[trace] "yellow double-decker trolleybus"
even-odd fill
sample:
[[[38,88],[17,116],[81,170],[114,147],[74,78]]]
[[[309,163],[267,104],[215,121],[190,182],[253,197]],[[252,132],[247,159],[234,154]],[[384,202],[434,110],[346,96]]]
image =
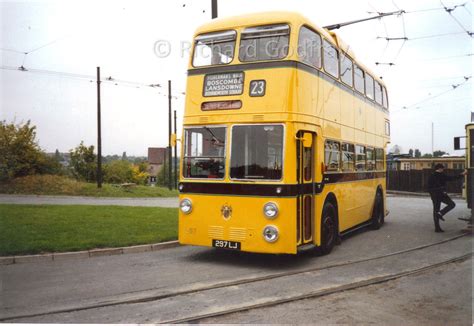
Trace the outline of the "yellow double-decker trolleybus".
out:
[[[455,137],[454,146],[455,150],[465,149],[460,146],[461,138],[465,138],[467,140],[465,141],[466,159],[465,166],[468,172],[465,179],[463,190],[463,197],[466,199],[468,208],[472,209],[471,210],[471,216],[469,220],[471,228],[474,223],[474,161],[474,122],[465,125],[466,136],[462,137]]]
[[[385,149],[389,140],[390,130],[387,93],[384,83],[358,61],[349,47],[334,33],[315,25],[299,14],[284,12],[272,12],[215,20],[196,30],[188,73],[182,143],[179,190],[179,243],[263,253],[297,253],[299,249],[315,246],[324,254],[329,253],[343,234],[369,224],[377,230],[384,222],[386,190]]]

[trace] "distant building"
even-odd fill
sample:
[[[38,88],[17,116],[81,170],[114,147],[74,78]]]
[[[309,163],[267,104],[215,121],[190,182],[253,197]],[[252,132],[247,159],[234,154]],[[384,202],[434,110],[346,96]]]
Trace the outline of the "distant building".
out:
[[[162,168],[165,162],[166,157],[167,153],[167,148],[157,148],[149,147],[148,150],[148,163],[149,165],[148,172],[150,175],[150,182],[154,183],[159,172]]]
[[[465,157],[459,156],[447,156],[431,158],[414,158],[406,154],[402,154],[398,155],[387,155],[387,170],[415,170],[432,169],[436,163],[440,163],[444,165],[446,169],[458,169],[460,170],[465,169]]]

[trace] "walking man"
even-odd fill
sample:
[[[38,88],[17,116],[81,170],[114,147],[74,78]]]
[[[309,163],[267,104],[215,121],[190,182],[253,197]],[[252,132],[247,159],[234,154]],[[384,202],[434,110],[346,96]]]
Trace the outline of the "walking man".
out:
[[[448,181],[452,181],[463,178],[467,173],[465,170],[461,175],[455,176],[447,176],[444,172],[444,168],[443,164],[439,163],[434,166],[435,172],[429,177],[428,184],[428,190],[430,194],[433,204],[433,216],[435,228],[435,232],[445,232],[440,228],[439,220],[445,221],[443,217],[445,215],[455,207],[455,204],[452,200],[448,195],[446,191],[446,184]],[[440,210],[441,206],[441,202],[447,205],[447,206]]]

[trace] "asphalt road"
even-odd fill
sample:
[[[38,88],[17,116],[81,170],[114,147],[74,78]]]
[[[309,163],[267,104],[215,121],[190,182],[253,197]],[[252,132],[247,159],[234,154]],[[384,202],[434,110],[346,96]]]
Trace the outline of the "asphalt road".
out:
[[[433,260],[457,256],[461,253],[472,252],[472,238],[468,236],[432,247],[429,251],[399,257],[395,260],[356,266],[339,269],[337,273],[327,273],[324,267],[344,262],[367,258],[433,243],[460,235],[466,223],[456,219],[469,214],[462,201],[457,201],[457,208],[449,214],[443,224],[446,233],[435,233],[431,216],[431,201],[427,198],[391,197],[388,202],[391,213],[386,220],[386,224],[378,231],[363,231],[346,238],[329,256],[319,257],[308,255],[293,256],[281,255],[263,255],[233,252],[221,252],[208,248],[182,247],[155,252],[63,261],[58,261],[0,266],[1,285],[0,318],[71,308],[113,301],[171,293],[181,290],[195,289],[206,285],[281,272],[311,268],[322,268],[320,273],[311,283],[291,278],[285,281],[285,285],[303,284],[306,289],[317,286],[318,282],[326,286],[332,282],[367,277],[375,273],[388,273],[391,266],[426,264]],[[434,272],[435,278],[431,273],[408,277],[382,284],[373,296],[366,287],[350,292],[358,301],[342,300],[336,295],[290,303],[293,314],[288,314],[288,319],[277,319],[278,314],[267,316],[264,309],[251,310],[248,315],[241,313],[210,320],[212,322],[271,322],[314,323],[318,311],[325,314],[322,322],[329,323],[343,321],[412,323],[438,320],[444,323],[471,322],[472,302],[472,263],[451,264]],[[71,322],[110,323],[159,322],[165,320],[160,308],[167,307],[154,301],[137,304],[124,304],[119,306],[11,320],[15,322]],[[377,303],[384,291],[383,306],[392,310],[369,309],[364,315],[352,313],[357,306],[364,307],[359,301],[367,296],[367,306],[371,302]],[[201,294],[201,301],[210,302],[230,296],[226,293]],[[421,315],[416,319],[413,312],[408,312],[409,305],[422,305],[428,303],[429,309],[419,309]],[[401,313],[397,319],[390,315],[385,319],[381,312]],[[239,291],[239,301],[252,299]],[[338,312],[333,319],[323,307]],[[396,296],[397,289],[398,283],[404,294]],[[180,311],[195,307],[190,305]],[[321,310],[314,309],[321,303]],[[187,302],[180,297],[179,303]],[[278,290],[278,286],[267,287]],[[256,290],[250,286],[247,291]],[[314,310],[312,316],[308,310]],[[425,301],[434,296],[432,301]]]
[[[225,324],[231,323],[262,324],[283,324],[306,323],[327,325],[332,324],[340,324],[413,325],[472,325],[472,286],[466,286],[472,284],[472,259],[443,266],[424,273],[406,277],[385,283],[347,291],[314,299],[308,299],[261,309],[254,309],[244,312],[232,314],[222,317],[204,319],[200,323]]]

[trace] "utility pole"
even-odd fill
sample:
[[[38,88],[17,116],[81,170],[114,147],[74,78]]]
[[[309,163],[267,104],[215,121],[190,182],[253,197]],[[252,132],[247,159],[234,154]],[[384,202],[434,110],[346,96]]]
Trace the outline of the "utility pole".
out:
[[[434,124],[432,121],[432,126],[431,130],[432,128],[431,132],[432,130],[431,140],[432,154],[434,158]]]
[[[211,5],[212,9],[212,19],[214,19],[218,17],[218,7],[217,0],[210,0],[212,1]]]
[[[171,89],[171,80],[168,80],[168,93],[169,107],[168,118],[169,122],[168,127],[169,125],[168,132],[169,130],[168,157],[169,174],[168,183],[168,187],[171,191],[172,187],[172,156],[171,141],[172,125],[171,106],[172,108],[171,100],[172,102]]]
[[[98,188],[102,188],[102,161],[101,134],[101,107],[100,86],[101,82],[100,77],[100,67],[97,67],[97,129],[98,154],[97,159],[97,186]]]
[[[174,147],[174,169],[175,173],[174,184],[175,189],[179,188],[178,187],[178,174],[177,147],[177,142],[175,142]],[[178,111],[174,110],[174,132],[176,138],[177,132],[177,112]]]

